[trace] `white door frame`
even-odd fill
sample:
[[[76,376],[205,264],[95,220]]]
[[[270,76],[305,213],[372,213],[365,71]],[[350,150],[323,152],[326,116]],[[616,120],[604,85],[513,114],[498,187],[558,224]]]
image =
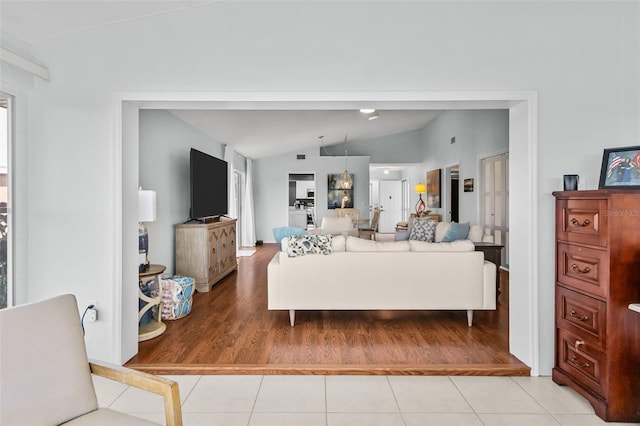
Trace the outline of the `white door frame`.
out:
[[[137,261],[136,216],[138,173],[138,113],[140,109],[231,109],[254,108],[257,101],[263,109],[356,109],[374,102],[379,109],[509,109],[509,140],[510,164],[518,164],[510,172],[510,184],[524,190],[511,192],[510,206],[518,206],[519,214],[511,216],[510,240],[519,242],[510,246],[515,249],[511,254],[510,277],[520,285],[510,291],[510,352],[530,367],[532,375],[539,375],[538,229],[537,172],[537,93],[533,91],[444,91],[429,92],[201,92],[114,92],[112,97],[114,162],[112,172],[114,177],[112,186],[114,227],[113,260],[115,283],[113,289],[113,335],[114,361],[122,364],[137,353],[137,292],[130,282],[137,282]]]

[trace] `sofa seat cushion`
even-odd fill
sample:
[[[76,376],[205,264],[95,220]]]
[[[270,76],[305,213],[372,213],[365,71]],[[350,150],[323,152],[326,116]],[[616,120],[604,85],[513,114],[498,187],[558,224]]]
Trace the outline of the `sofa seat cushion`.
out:
[[[439,242],[441,243],[417,241],[409,240],[411,251],[418,252],[470,252],[475,251],[475,244],[469,240],[458,240],[450,242]]]
[[[297,235],[289,237],[287,244],[287,253],[289,257],[293,257],[302,256],[308,254],[322,254],[327,255],[332,252],[332,235],[328,234],[329,235]]]
[[[144,419],[115,411],[108,408],[100,408],[96,410],[66,422],[65,425],[74,426],[116,425],[123,426],[148,426],[159,425],[159,423],[154,422]]]
[[[410,247],[408,241],[387,241],[383,242],[370,240],[349,236],[346,240],[346,251],[355,252],[399,252],[410,251]]]

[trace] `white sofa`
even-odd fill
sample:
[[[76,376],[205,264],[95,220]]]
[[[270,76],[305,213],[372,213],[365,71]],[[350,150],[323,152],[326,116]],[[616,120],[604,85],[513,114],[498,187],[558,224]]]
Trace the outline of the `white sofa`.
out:
[[[484,260],[483,253],[475,251],[474,243],[469,240],[461,240],[448,243],[429,243],[418,241],[379,242],[352,237],[332,236],[332,251],[329,255],[318,254],[290,257],[285,247],[274,256],[268,265],[268,310],[288,310],[290,314],[290,324],[295,325],[295,310],[467,310],[468,325],[472,326],[473,310],[496,310],[496,266]]]

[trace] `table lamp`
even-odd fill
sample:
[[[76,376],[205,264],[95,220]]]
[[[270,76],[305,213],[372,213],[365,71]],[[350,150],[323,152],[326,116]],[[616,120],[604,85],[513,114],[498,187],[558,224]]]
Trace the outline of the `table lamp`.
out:
[[[424,215],[427,214],[426,209],[426,205],[422,198],[422,194],[426,192],[426,185],[422,183],[419,183],[415,185],[415,192],[419,194],[419,199],[416,205],[416,214],[419,218],[420,217]]]
[[[152,222],[156,220],[156,192],[151,190],[144,190],[140,186],[138,193],[138,208],[139,230],[139,272],[144,272],[148,270],[150,265],[148,258],[148,250],[149,246],[148,241],[148,233],[144,223],[147,222]]]

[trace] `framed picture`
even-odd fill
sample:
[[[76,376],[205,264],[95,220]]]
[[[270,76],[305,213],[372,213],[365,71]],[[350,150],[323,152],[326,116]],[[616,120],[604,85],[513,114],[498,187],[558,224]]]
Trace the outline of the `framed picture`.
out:
[[[464,192],[473,192],[474,190],[474,179],[472,178],[467,178],[469,179],[464,179],[464,183],[463,188],[464,186]]]
[[[599,188],[602,189],[622,188],[627,189],[640,189],[640,146],[630,146],[632,147],[609,148],[604,150],[599,183]]]
[[[328,174],[327,209],[344,208],[354,208],[354,201],[353,199],[354,189],[342,189],[342,174]],[[352,183],[354,181],[354,174],[350,174]]]
[[[427,208],[440,208],[441,206],[440,195],[441,197],[440,189],[441,169],[435,169],[427,172],[426,176],[427,196]]]

